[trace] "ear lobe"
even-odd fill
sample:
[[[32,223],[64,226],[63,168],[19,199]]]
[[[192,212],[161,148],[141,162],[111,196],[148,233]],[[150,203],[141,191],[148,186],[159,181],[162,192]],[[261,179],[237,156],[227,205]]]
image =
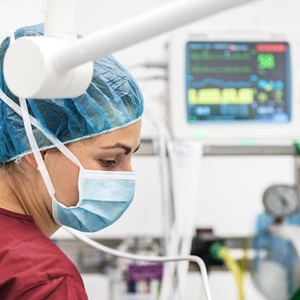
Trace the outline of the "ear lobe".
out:
[[[31,152],[30,154],[26,154],[25,157],[26,160],[31,167],[36,170],[38,169],[38,165],[33,154]]]

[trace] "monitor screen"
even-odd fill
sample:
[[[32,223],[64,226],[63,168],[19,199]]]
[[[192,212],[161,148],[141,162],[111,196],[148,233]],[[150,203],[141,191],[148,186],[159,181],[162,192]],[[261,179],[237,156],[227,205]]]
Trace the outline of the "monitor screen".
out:
[[[186,44],[186,96],[187,120],[190,124],[202,122],[224,123],[235,122],[287,123],[291,121],[291,94],[290,53],[289,44],[285,42],[237,42],[211,41],[207,42],[191,41]]]

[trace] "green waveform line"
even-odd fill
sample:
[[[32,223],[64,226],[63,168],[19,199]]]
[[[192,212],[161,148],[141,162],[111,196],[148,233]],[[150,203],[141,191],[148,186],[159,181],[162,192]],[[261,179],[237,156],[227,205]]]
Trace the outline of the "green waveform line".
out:
[[[190,57],[192,61],[205,60],[230,60],[228,61],[235,60],[251,60],[252,58],[252,56],[250,52],[241,53],[235,52],[237,53],[231,53],[230,55],[226,55],[223,53],[210,53],[209,51],[205,50],[201,51],[203,52],[197,52],[191,51],[190,53]]]
[[[231,67],[233,66],[216,67],[200,66],[191,66],[190,68],[190,72],[198,74],[199,73],[251,73],[251,67],[246,66],[242,67],[238,66]]]

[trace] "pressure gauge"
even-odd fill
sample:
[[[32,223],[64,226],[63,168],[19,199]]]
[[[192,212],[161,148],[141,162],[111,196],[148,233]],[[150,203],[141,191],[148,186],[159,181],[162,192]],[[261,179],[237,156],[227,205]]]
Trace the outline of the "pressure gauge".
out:
[[[300,206],[299,193],[299,189],[297,186],[283,185],[273,185],[268,188],[265,192],[263,196],[263,202],[265,207],[267,211],[276,217],[283,217],[295,213],[299,210]]]

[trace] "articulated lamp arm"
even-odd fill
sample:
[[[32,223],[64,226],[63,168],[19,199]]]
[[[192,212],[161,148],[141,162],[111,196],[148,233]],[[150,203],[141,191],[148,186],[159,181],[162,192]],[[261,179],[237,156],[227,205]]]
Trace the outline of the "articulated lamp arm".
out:
[[[56,69],[60,72],[66,71],[79,65],[106,55],[166,32],[201,19],[208,16],[219,12],[254,0],[185,0],[172,2],[159,8],[108,28],[94,33],[84,38],[71,43],[59,51],[55,56]]]
[[[51,98],[74,97],[81,95],[89,86],[93,71],[92,61],[103,56],[179,27],[196,21],[213,14],[254,0],[182,0],[172,2],[157,9],[111,27],[107,29],[101,30],[81,39],[74,40],[72,33],[65,39],[60,35],[56,35],[60,38],[47,36],[41,37],[24,37],[15,41],[8,50],[4,60],[4,74],[7,85],[16,96],[27,98]],[[47,24],[55,24],[51,18],[45,25],[46,31],[51,32],[51,28],[47,28]],[[72,1],[76,4],[76,0],[67,0]]]

